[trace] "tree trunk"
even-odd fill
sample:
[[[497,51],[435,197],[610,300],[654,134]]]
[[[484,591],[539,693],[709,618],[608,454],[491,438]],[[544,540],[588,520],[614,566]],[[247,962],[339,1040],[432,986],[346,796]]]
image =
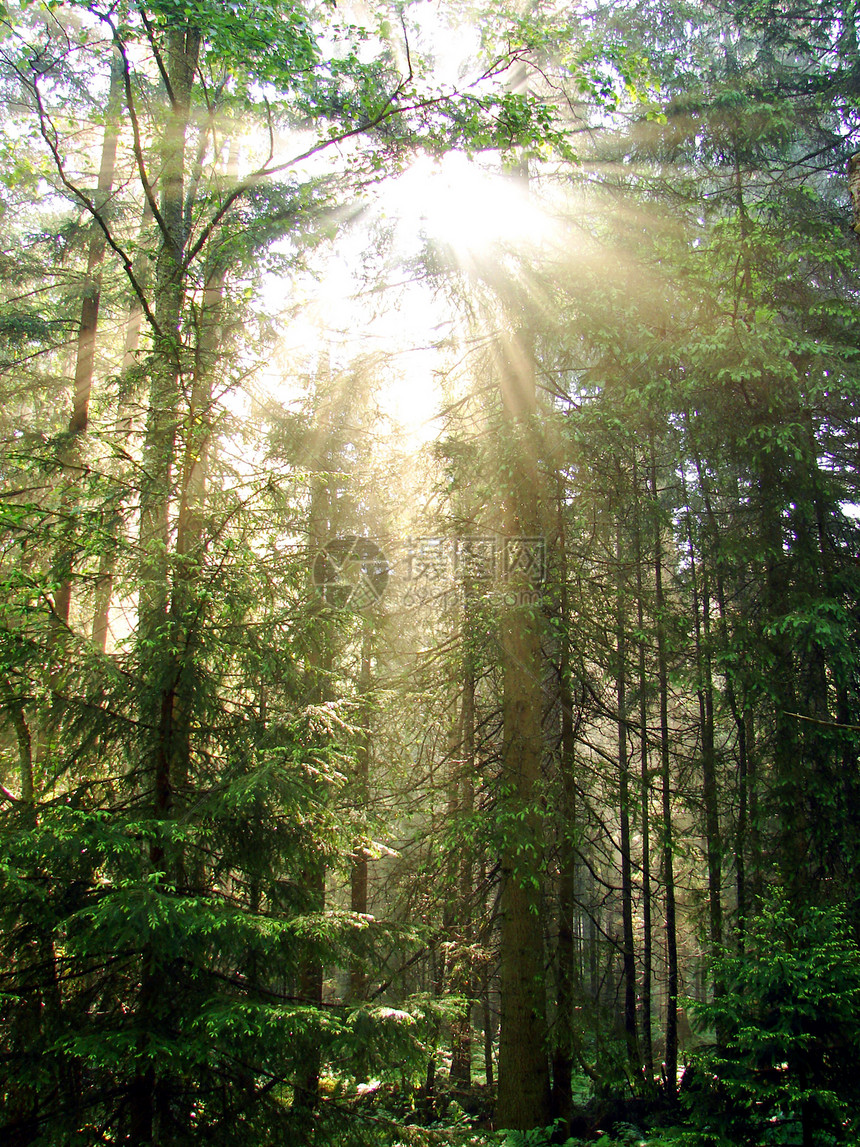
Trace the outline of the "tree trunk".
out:
[[[170,87],[170,109],[161,143],[161,242],[156,266],[154,351],[143,458],[143,476],[140,495],[139,641],[144,739],[141,777],[142,793],[156,820],[168,820],[174,812],[171,772],[174,731],[174,702],[177,683],[176,649],[168,623],[171,577],[169,522],[178,428],[182,361],[181,319],[184,290],[183,256],[186,238],[184,208],[185,143],[200,37],[195,29],[179,26],[167,35],[167,71]],[[171,974],[159,953],[149,944],[143,949],[136,1021],[141,1034],[140,1068],[131,1083],[129,1096],[130,1144],[139,1147],[159,1142],[167,1097],[165,1087],[146,1051],[146,1035],[164,1023],[170,1011]],[[160,842],[150,846],[150,861],[154,872],[163,871],[165,856]]]
[[[749,769],[748,728],[746,693],[740,667],[730,664],[725,673],[726,696],[736,730],[738,769],[738,812],[735,836],[735,860],[737,911],[737,944],[742,950],[746,918],[750,910],[746,862],[749,834],[750,773]],[[722,540],[713,505],[709,479],[697,451],[693,450],[699,487],[703,500],[713,556],[712,561],[718,610],[718,630],[723,649],[729,651],[730,639],[723,573]],[[716,776],[708,784],[711,794],[706,794],[706,814],[708,802],[712,804],[710,835],[719,831],[716,792]],[[715,934],[722,940],[722,913],[717,918],[711,917],[712,945]],[[710,759],[714,756],[712,700],[711,714],[707,722],[711,731],[707,747]],[[709,658],[706,665],[706,679],[712,692],[712,669]],[[706,722],[707,707],[703,696],[700,700],[703,728]],[[709,648],[709,621],[704,625]],[[709,863],[712,882],[716,875]],[[701,639],[697,637],[697,645],[701,650]],[[698,634],[698,609],[696,609]]]
[[[668,664],[665,619],[666,608],[663,586],[663,554],[656,461],[652,442],[651,453],[651,491],[654,515],[654,567],[659,703],[662,825],[662,862],[665,893],[665,925],[667,976],[667,1001],[665,1035],[664,1086],[667,1097],[674,1100],[677,1091],[678,1041],[678,966],[672,818],[671,763],[668,711]]]
[[[80,476],[80,439],[87,430],[93,382],[97,326],[101,295],[102,268],[106,249],[104,230],[93,221],[88,253],[86,277],[76,345],[75,380],[73,403],[62,461],[69,482],[77,484]],[[95,203],[98,210],[104,212],[113,184],[119,135],[119,111],[122,82],[121,60],[116,54],[112,60],[107,108],[107,120],[104,132]],[[56,591],[54,608],[57,619],[64,627],[69,625],[72,590],[72,571],[69,567]],[[64,566],[71,560],[69,555],[64,555]]]
[[[100,556],[99,570],[95,586],[92,638],[93,645],[101,653],[106,653],[110,626],[110,612],[117,561],[117,544],[123,525],[118,514],[107,529],[107,537]],[[117,452],[121,453],[132,429],[130,382],[137,360],[143,316],[140,300],[133,294],[126,319],[119,393],[117,397],[118,409],[114,429]],[[137,249],[133,261],[132,274],[143,290],[148,287],[150,278],[148,253],[143,242],[154,217],[148,199],[144,206]]]
[[[502,619],[503,711],[503,745],[499,808],[504,843],[501,856],[500,989],[501,1018],[497,1126],[525,1130],[547,1124],[549,1112],[549,1089],[540,866],[542,848],[540,815],[536,807],[542,755],[542,666],[539,611],[522,603],[533,587],[522,565],[508,571],[508,599],[515,601]],[[510,461],[504,499],[505,536],[513,548],[519,539],[537,538],[541,532],[538,489],[538,464],[533,422],[537,406],[530,340],[523,331],[519,337],[505,337],[501,357],[501,388]]]
[[[366,617],[362,620],[361,659],[358,689],[362,710],[360,719],[362,728],[356,750],[355,789],[355,809],[366,818],[369,802],[371,738],[369,702],[368,697],[371,685],[372,620]],[[364,843],[359,841],[355,846],[351,870],[351,896],[350,905],[353,912],[364,914],[368,913],[368,861]],[[354,1000],[363,1000],[367,993],[367,973],[362,965],[355,964],[350,972],[350,993]]]
[[[633,928],[633,900],[630,828],[626,679],[626,632],[627,622],[626,581],[621,522],[619,517],[616,523],[616,565],[617,587],[616,610],[616,695],[617,717],[617,762],[619,785],[619,814],[622,899],[622,950],[624,993],[624,1025],[628,1062],[632,1070],[637,1070],[639,1062],[636,1025],[636,995],[635,944]]]
[[[642,912],[643,918],[641,1027],[642,1031],[642,1058],[646,1081],[650,1086],[654,1077],[652,1022],[652,976],[653,958],[652,901],[650,862],[650,793],[648,711],[648,690],[645,639],[642,533],[641,508],[639,498],[639,480],[634,453],[634,474],[635,554],[636,574],[638,647],[641,817],[642,851]]]
[[[556,1005],[557,1029],[553,1043],[552,1070],[552,1114],[569,1126],[572,1113],[572,1095],[574,1027],[574,992],[576,981],[573,926],[576,907],[576,878],[577,866],[576,818],[575,734],[570,656],[568,575],[566,537],[561,484],[559,479],[556,556],[558,569],[560,634],[558,684],[561,713],[561,730],[559,759],[561,807],[560,811],[557,963],[558,977]]]
[[[790,635],[783,627],[772,624],[766,640],[775,670],[771,682],[773,733],[773,761],[775,781],[776,853],[781,877],[792,904],[804,903],[808,888],[808,827],[806,821],[806,788],[801,747],[798,743],[796,720],[788,714],[797,713],[795,650]],[[764,451],[759,461],[760,523],[762,549],[764,554],[764,624],[777,622],[787,611],[791,600],[783,541],[782,509],[786,498],[780,487],[779,457]]]
[[[695,643],[696,681],[701,747],[702,797],[705,815],[705,838],[708,875],[709,938],[711,960],[713,966],[721,953],[723,939],[722,910],[722,850],[717,790],[713,700],[713,683],[711,659],[710,596],[704,561],[701,565],[701,586],[690,512],[688,507],[687,516],[687,527]],[[714,996],[718,998],[722,990],[719,980],[715,979],[713,984]],[[716,1042],[721,1043],[719,1029]]]
[[[472,915],[473,875],[473,856],[470,848],[464,847],[458,859],[457,930],[458,950],[451,980],[451,988],[457,994],[466,996],[462,1010],[452,1022],[452,1060],[450,1078],[452,1085],[463,1088],[471,1087],[472,1030],[473,966],[471,950],[474,933]],[[461,751],[458,762],[458,815],[468,823],[473,813],[475,757],[475,673],[474,659],[469,648],[469,622],[467,605],[464,618],[463,665],[463,687],[461,707]]]
[[[314,556],[329,540],[336,512],[327,472],[330,468],[330,461],[323,446],[323,437],[316,440],[307,464],[312,471],[308,528],[309,553]],[[328,621],[321,603],[311,625],[307,658],[307,693],[310,703],[320,705],[330,698],[333,654]],[[306,1053],[303,1070],[299,1074],[294,1086],[293,1109],[307,1119],[319,1102],[321,1059],[318,1047],[309,1047]],[[302,880],[309,912],[324,912],[326,896],[326,866],[322,857],[307,856],[302,873]],[[319,959],[307,959],[302,964],[299,977],[299,993],[304,1003],[322,1006],[325,971]]]

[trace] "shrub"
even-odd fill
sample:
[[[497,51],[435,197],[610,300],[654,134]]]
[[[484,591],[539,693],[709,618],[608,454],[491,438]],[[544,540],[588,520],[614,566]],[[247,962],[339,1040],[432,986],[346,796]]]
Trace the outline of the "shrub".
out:
[[[726,987],[716,1001],[695,1008],[700,1018],[720,1031],[722,1046],[702,1055],[692,1073],[686,1097],[701,1143],[713,1145],[802,1143],[805,1147],[857,1141],[860,1131],[860,953],[842,910],[831,907],[794,910],[778,895],[751,924],[743,953],[726,956],[717,964],[717,977]]]

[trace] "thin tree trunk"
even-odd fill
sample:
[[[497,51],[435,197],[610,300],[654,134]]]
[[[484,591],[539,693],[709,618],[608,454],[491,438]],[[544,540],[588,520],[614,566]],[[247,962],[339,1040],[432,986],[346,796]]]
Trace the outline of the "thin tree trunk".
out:
[[[80,440],[87,430],[94,375],[96,337],[101,294],[102,269],[106,250],[106,242],[103,229],[93,221],[88,253],[86,278],[76,345],[75,384],[73,403],[62,461],[69,481],[75,483],[79,480],[80,454]],[[99,211],[104,211],[113,185],[119,134],[119,108],[122,85],[122,62],[116,54],[112,60],[106,118],[95,202]],[[69,625],[73,575],[70,567],[65,573],[55,595],[54,609],[57,620],[64,626]],[[63,496],[69,509],[68,496]]]
[[[566,537],[561,482],[559,478],[556,552],[558,568],[560,633],[558,684],[561,713],[561,729],[559,765],[562,806],[560,810],[557,964],[558,978],[556,1006],[558,1019],[558,1029],[553,1045],[552,1074],[552,1114],[569,1126],[572,1113],[572,1096],[574,1025],[574,989],[576,981],[573,927],[576,908],[576,872],[577,858],[576,835],[575,733],[571,676],[569,623],[570,625]]]
[[[739,948],[743,949],[745,925],[750,910],[747,877],[746,860],[749,832],[749,783],[748,722],[738,698],[737,670],[729,668],[725,675],[726,696],[736,729],[738,761],[738,814],[735,837],[735,855],[737,914],[737,941]],[[716,599],[719,613],[718,629],[723,648],[728,651],[730,642],[724,582],[721,567],[722,540],[713,506],[709,480],[697,450],[693,449],[699,488],[702,495],[714,556]],[[708,679],[712,682],[712,669],[708,663]],[[708,747],[713,755],[713,733]],[[722,920],[718,931],[722,934]],[[716,805],[716,794],[713,799]]]
[[[668,1097],[673,1100],[677,1092],[678,1042],[678,966],[672,816],[671,764],[668,711],[668,663],[666,643],[665,616],[666,607],[663,586],[663,554],[655,453],[652,441],[651,452],[651,492],[654,514],[654,568],[659,702],[662,826],[662,860],[665,895],[665,925],[667,976],[666,990],[667,999],[665,1035],[664,1088]]]
[[[495,1085],[494,1036],[494,1019],[491,1002],[492,966],[485,963],[481,978],[481,997],[484,1064],[486,1086],[491,1092]],[[479,931],[478,940],[482,947],[487,945],[493,929],[493,910],[485,905],[485,918]],[[481,890],[488,889],[488,878],[486,864],[486,858],[481,856],[478,874],[478,885]]]
[[[654,1076],[652,1022],[652,981],[653,951],[650,840],[650,789],[648,715],[648,687],[646,668],[642,536],[641,508],[639,498],[639,484],[635,453],[634,470],[635,555],[637,603],[639,706],[640,746],[641,829],[642,839],[642,893],[643,935],[642,958],[642,1003],[641,1016],[643,1065],[647,1084],[652,1084]]]
[[[93,646],[101,653],[106,653],[110,626],[110,613],[117,562],[118,539],[123,527],[121,516],[117,513],[106,531],[107,535],[100,557],[98,574],[95,586],[92,637]],[[121,452],[132,431],[131,399],[129,393],[129,380],[134,377],[144,311],[137,296],[133,294],[126,318],[120,388],[117,398],[118,408],[114,429],[117,451]],[[133,262],[133,276],[143,289],[148,288],[150,263],[144,240],[153,218],[150,202],[145,200],[137,249]]]
[[[319,552],[329,539],[337,513],[327,471],[331,468],[322,436],[314,440],[308,464],[312,472],[308,529],[309,550],[312,555]],[[328,623],[321,604],[311,628],[307,660],[308,696],[311,704],[321,704],[330,698],[333,655]],[[319,1102],[321,1061],[319,1049],[311,1046],[307,1051],[304,1063],[294,1086],[293,1109],[307,1118]],[[326,865],[321,857],[309,855],[303,867],[302,878],[309,911],[323,913],[326,899]],[[323,1001],[324,970],[320,960],[312,958],[302,962],[299,978],[299,993],[305,1003],[321,1006]],[[323,380],[324,384],[329,382],[327,368]]]
[[[490,1091],[495,1087],[494,1071],[493,1044],[493,1028],[490,1001],[489,982],[487,982],[482,991],[482,1012],[484,1064],[486,1086]]]
[[[807,853],[808,833],[804,770],[795,720],[787,715],[797,712],[795,672],[795,650],[787,630],[772,625],[767,639],[773,664],[778,667],[770,682],[773,701],[773,763],[775,780],[776,852],[779,869],[791,903],[803,903],[806,894],[809,858]],[[765,624],[780,618],[786,611],[790,596],[783,541],[782,512],[784,497],[780,489],[778,458],[764,451],[760,459],[760,524],[762,548],[764,552],[764,606]]]
[[[473,936],[472,906],[473,886],[473,856],[470,848],[464,847],[458,860],[457,921],[457,938],[459,947],[451,983],[451,990],[466,997],[462,1010],[452,1023],[452,1059],[450,1079],[453,1086],[463,1088],[471,1087],[473,970],[471,951]],[[474,659],[469,648],[469,622],[467,605],[464,618],[463,667],[463,687],[461,707],[461,722],[462,750],[458,764],[458,814],[467,824],[473,814],[475,755],[475,674]],[[468,603],[468,585],[466,591]]]
[[[701,585],[692,528],[691,515],[688,504],[687,517],[687,528],[694,626],[696,669],[696,687],[698,704],[701,746],[702,794],[705,816],[705,837],[708,874],[709,936],[711,960],[714,966],[721,952],[723,939],[722,910],[722,849],[717,790],[714,727],[712,666],[711,662],[710,597],[704,563],[701,564]],[[715,978],[713,986],[715,998],[723,992],[719,980]]]
[[[626,581],[621,522],[619,517],[616,523],[616,563],[617,585],[616,614],[616,695],[617,717],[617,762],[619,785],[619,812],[622,902],[622,950],[624,993],[624,1023],[628,1063],[634,1071],[638,1068],[639,1060],[636,1024],[636,997],[635,942],[633,928],[633,899],[630,833],[629,768],[628,756],[626,678],[626,636],[627,620]]]
[[[371,677],[372,620],[366,616],[363,620],[361,644],[361,659],[358,688],[362,708],[361,719],[362,729],[357,746],[355,776],[355,809],[364,816],[368,815],[369,797],[371,739],[369,701]],[[368,913],[368,860],[363,842],[355,845],[355,853],[351,868],[351,911],[363,914]],[[354,964],[350,974],[350,992],[354,1000],[363,1000],[367,993],[367,973],[362,965]]]

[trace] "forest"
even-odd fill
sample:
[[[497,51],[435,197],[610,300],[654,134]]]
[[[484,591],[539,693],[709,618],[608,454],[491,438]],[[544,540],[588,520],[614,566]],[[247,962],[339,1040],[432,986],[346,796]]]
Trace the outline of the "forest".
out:
[[[0,1143],[11,1146],[574,1147],[829,1147],[860,1142],[860,68],[857,0],[65,0],[1,0],[0,34]]]

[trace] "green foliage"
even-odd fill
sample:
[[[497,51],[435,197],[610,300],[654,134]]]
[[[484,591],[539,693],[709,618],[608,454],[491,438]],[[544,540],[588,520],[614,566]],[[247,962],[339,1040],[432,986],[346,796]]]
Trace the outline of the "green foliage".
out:
[[[19,119],[5,143],[0,366],[9,431],[0,522],[0,685],[3,812],[0,818],[0,1086],[6,1132],[43,1145],[128,1140],[130,1098],[149,1089],[164,1142],[335,1142],[399,1141],[393,1096],[412,1087],[482,978],[492,984],[494,879],[500,854],[549,911],[560,854],[577,849],[584,869],[571,914],[611,942],[615,912],[613,783],[603,767],[609,678],[623,668],[606,606],[639,576],[642,619],[628,635],[643,647],[644,742],[651,737],[655,633],[665,634],[673,696],[672,790],[682,801],[696,782],[695,690],[712,690],[723,794],[721,852],[737,829],[739,858],[751,860],[750,827],[732,819],[742,796],[764,855],[790,812],[798,823],[778,861],[806,894],[844,894],[856,875],[857,531],[839,507],[856,503],[856,256],[843,222],[834,157],[856,111],[854,48],[842,42],[841,14],[816,21],[760,3],[739,6],[756,22],[781,23],[769,42],[687,8],[578,12],[483,13],[487,74],[461,95],[428,86],[408,3],[365,14],[364,29],[343,21],[336,4],[276,0],[157,0],[142,6],[24,1],[26,28],[3,22],[2,77]],[[238,430],[213,408],[267,353],[248,332],[275,327],[249,285],[262,268],[284,270],[337,230],[362,182],[393,170],[413,148],[493,150],[509,161],[561,160],[557,188],[581,180],[570,141],[591,136],[590,107],[602,124],[635,113],[641,121],[590,174],[628,204],[617,216],[600,208],[592,256],[529,268],[515,294],[534,337],[540,380],[573,397],[551,424],[557,444],[539,460],[558,480],[558,523],[571,544],[552,641],[576,648],[576,750],[533,799],[517,802],[497,779],[498,622],[489,600],[471,620],[480,738],[467,759],[441,815],[431,726],[450,727],[450,680],[432,722],[423,696],[407,721],[426,726],[428,752],[383,739],[378,758],[393,770],[429,774],[399,835],[427,836],[427,857],[405,913],[421,918],[429,952],[399,972],[390,953],[415,937],[324,903],[324,872],[345,886],[356,855],[369,851],[370,810],[351,813],[348,776],[370,731],[349,726],[348,706],[318,698],[329,687],[350,696],[350,667],[331,652],[352,636],[306,608],[304,570],[284,562],[285,549],[307,534],[302,466],[252,478],[263,433]],[[703,1014],[725,1043],[703,1062],[691,1098],[697,1141],[763,1143],[857,1135],[860,956],[839,912],[775,902],[745,935],[745,950],[716,969],[727,989]],[[114,243],[97,275],[102,281],[95,415],[79,454],[67,425],[70,364],[83,296],[92,289],[90,220],[79,212],[96,181],[94,141],[109,115],[94,103],[115,42],[129,67],[119,173],[102,219]],[[144,324],[135,369],[119,374],[126,306],[114,256],[128,254],[153,316],[171,309],[182,352],[170,396],[152,389],[159,343]],[[163,237],[152,224],[138,234],[143,172],[162,201],[170,181],[161,179],[169,119],[183,142],[184,256],[166,272]],[[629,1073],[626,1047],[608,1034],[617,1006],[611,960],[593,1002],[595,1075],[612,1083]],[[308,985],[332,968],[414,978],[397,998],[360,1001]],[[140,624],[141,510],[147,496],[164,533],[150,543],[164,610]],[[191,75],[188,118],[164,85],[177,30],[203,46]],[[102,655],[88,643],[94,601],[108,580],[126,630]],[[319,150],[350,136],[356,147],[312,177],[301,163],[282,181],[283,146]],[[819,66],[834,54],[853,75],[837,116],[810,121],[836,83]],[[37,258],[21,259],[12,211],[39,198]],[[691,657],[690,590],[694,574],[709,597],[711,630]],[[449,493],[488,484],[479,457],[461,455]],[[650,595],[656,537],[671,589],[659,611]],[[508,1147],[546,1147],[559,1127],[503,1134]],[[146,471],[159,452],[168,475],[158,507]],[[746,720],[752,749],[741,795],[735,781]],[[392,863],[383,888],[390,908],[407,882]],[[638,1143],[636,1127],[615,1124],[601,1144]],[[500,495],[489,487],[465,504],[469,521]],[[776,67],[780,42],[800,52],[785,76]],[[590,227],[586,195],[575,200],[576,234]],[[60,618],[55,603],[71,582],[73,612]],[[220,274],[224,288],[216,308],[203,296]],[[576,814],[562,797],[575,769]],[[682,521],[691,522],[689,556],[679,547]],[[494,471],[518,478],[511,454]],[[658,71],[670,95],[654,104]],[[615,525],[628,552],[612,553]],[[217,459],[242,454],[233,473]]]
[[[562,1121],[558,1120],[547,1128],[537,1128],[525,1131],[511,1130],[499,1132],[503,1147],[586,1147],[586,1144],[594,1144],[598,1147],[671,1147],[682,1143],[683,1129],[669,1129],[660,1133],[646,1135],[635,1125],[620,1121],[613,1126],[611,1134],[601,1133],[597,1139],[583,1139],[571,1137],[562,1141],[563,1127]]]
[[[207,37],[209,50],[215,58],[229,67],[247,70],[256,80],[267,80],[288,88],[295,78],[318,62],[320,54],[307,5],[289,0],[254,0],[240,7],[211,0],[156,0],[150,6],[158,26],[166,29],[178,24],[201,29]]]
[[[560,1120],[545,1128],[536,1128],[524,1131],[516,1130],[509,1130],[501,1132],[503,1147],[550,1147],[554,1143],[558,1143],[558,1133],[562,1124]],[[576,1147],[577,1140],[570,1138],[564,1142],[563,1147]]]
[[[716,1027],[724,1044],[698,1059],[687,1100],[701,1144],[814,1142],[821,1145],[849,1141],[860,1133],[857,1111],[860,1100],[860,948],[851,933],[845,912],[838,908],[793,909],[784,896],[777,896],[751,924],[743,953],[725,956],[715,971],[726,988],[714,1002],[693,1007],[701,1020]]]
[[[289,1126],[289,1111],[281,1103],[312,1053],[344,1075],[384,1072],[386,1063],[402,1066],[423,1054],[425,1034],[436,1024],[426,1003],[322,1008],[304,999],[299,984],[308,960],[349,963],[371,958],[381,933],[368,921],[340,911],[308,912],[301,887],[302,845],[293,832],[281,833],[281,848],[246,855],[226,841],[242,827],[231,823],[232,801],[207,802],[190,823],[179,824],[80,808],[64,800],[45,806],[35,818],[18,805],[0,819],[0,920],[4,937],[0,1000],[3,1053],[15,1062],[0,1075],[7,1131],[25,1116],[28,1091],[39,1093],[39,1121],[49,1142],[65,1142],[65,1127],[73,1132],[82,1109],[112,1121],[119,1115],[113,1105],[143,1072],[172,1090],[174,1103],[194,1102],[200,1125],[217,1137],[228,1111],[249,1134],[261,1118],[267,1127]],[[154,979],[170,987],[142,1007],[141,992]],[[258,906],[244,902],[237,891],[248,881],[261,889]],[[194,890],[164,873],[196,869]],[[271,810],[288,830],[290,817],[276,812],[287,795],[281,785]],[[258,788],[257,816],[263,816],[267,795]],[[67,1072],[78,1080],[75,1093],[68,1093]]]

